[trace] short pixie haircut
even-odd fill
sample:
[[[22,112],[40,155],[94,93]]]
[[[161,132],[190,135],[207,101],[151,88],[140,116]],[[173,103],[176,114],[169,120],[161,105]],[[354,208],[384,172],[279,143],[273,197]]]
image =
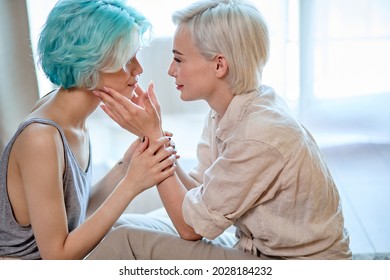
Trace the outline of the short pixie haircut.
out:
[[[217,54],[223,54],[227,61],[229,68],[227,79],[234,94],[239,94],[255,90],[260,86],[261,78],[263,69],[269,57],[269,39],[267,27],[260,12],[249,2],[236,0],[207,0],[196,2],[181,10],[176,11],[172,17],[173,23],[179,27],[186,26],[191,34],[195,45],[206,59],[213,60]]]
[[[40,35],[38,42],[38,62],[44,72],[51,82],[66,89],[74,87],[90,89],[96,89],[100,79],[100,73],[112,73],[123,69],[127,71],[126,65],[134,56],[139,48],[148,43],[151,37],[151,24],[144,16],[121,0],[59,0],[50,13]]]

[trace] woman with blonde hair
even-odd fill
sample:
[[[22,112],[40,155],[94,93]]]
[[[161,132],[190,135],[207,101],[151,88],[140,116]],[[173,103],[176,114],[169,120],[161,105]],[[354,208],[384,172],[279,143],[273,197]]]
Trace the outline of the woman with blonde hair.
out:
[[[166,253],[166,246],[161,242],[145,249],[153,254],[142,253],[142,257],[188,259],[230,258],[251,259],[350,259],[349,240],[344,224],[340,198],[332,177],[311,134],[292,116],[283,100],[269,87],[262,84],[261,77],[269,55],[269,41],[267,27],[259,11],[249,2],[236,0],[197,1],[185,8],[174,13],[173,20],[177,27],[173,42],[173,60],[168,71],[175,81],[183,101],[204,100],[211,106],[198,147],[198,163],[187,175],[179,166],[174,176],[166,179],[157,186],[162,202],[180,237],[191,242],[178,240],[169,235],[164,238],[179,243]],[[104,101],[107,114],[129,131],[138,129],[131,120],[137,116],[130,112],[131,103],[112,90],[96,93]],[[132,244],[143,238],[141,233],[135,233],[125,240]],[[150,134],[145,134],[153,140],[162,136],[161,130],[156,130]],[[226,230],[233,225],[237,228],[235,236]],[[139,248],[131,246],[134,256],[139,256]],[[162,234],[155,233],[155,239],[163,240]]]

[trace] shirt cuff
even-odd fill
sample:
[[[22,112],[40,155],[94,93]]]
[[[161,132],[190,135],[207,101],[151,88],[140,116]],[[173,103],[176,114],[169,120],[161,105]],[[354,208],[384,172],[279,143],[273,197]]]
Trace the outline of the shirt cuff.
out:
[[[205,202],[202,197],[202,187],[198,187],[188,191],[184,199],[182,209],[184,219],[187,224],[193,228],[196,233],[208,239],[213,239],[223,233],[227,228],[231,226],[234,222],[226,218],[218,212],[209,208]]]

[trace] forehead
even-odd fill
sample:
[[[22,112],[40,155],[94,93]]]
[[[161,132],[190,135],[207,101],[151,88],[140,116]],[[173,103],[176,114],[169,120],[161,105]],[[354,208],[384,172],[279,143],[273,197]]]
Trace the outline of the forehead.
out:
[[[181,25],[176,29],[173,40],[173,47],[174,51],[177,51],[181,53],[195,49],[196,47],[193,41],[192,35],[188,29],[185,25]]]

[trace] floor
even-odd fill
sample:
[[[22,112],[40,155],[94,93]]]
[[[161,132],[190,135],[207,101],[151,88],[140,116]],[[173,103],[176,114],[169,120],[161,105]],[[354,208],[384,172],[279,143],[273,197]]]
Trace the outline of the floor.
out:
[[[327,147],[322,149],[331,171],[338,186],[342,201],[346,227],[350,234],[350,241],[351,248],[354,254],[380,254],[390,251],[390,144],[370,143],[353,143],[334,147]]]
[[[364,258],[362,254],[379,256],[383,253],[390,254],[390,139],[375,139],[353,134],[346,132],[330,132],[319,129],[311,131],[316,139],[322,151],[336,182],[340,193],[345,220],[345,225],[350,234],[350,245],[354,255]],[[196,156],[195,149],[204,119],[198,115],[176,116],[164,117],[165,126],[172,132],[181,158],[181,162],[185,169],[189,169],[193,163]],[[134,200],[129,206],[128,211],[141,213],[149,211],[162,206],[155,189],[150,189]],[[121,143],[129,142],[124,140],[129,135],[116,134],[115,138],[117,139],[115,146],[117,150]],[[97,125],[101,128],[100,121]],[[107,153],[107,147],[103,150]],[[104,142],[105,147],[109,146]],[[100,138],[102,140],[108,137]]]

